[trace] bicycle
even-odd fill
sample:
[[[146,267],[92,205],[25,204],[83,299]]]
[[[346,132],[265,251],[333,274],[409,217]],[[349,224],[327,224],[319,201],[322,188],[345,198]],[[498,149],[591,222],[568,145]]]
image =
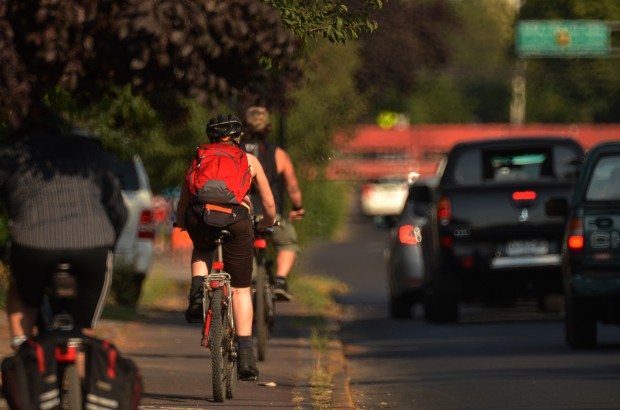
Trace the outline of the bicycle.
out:
[[[238,377],[236,333],[232,309],[233,294],[231,290],[231,277],[224,269],[222,245],[233,237],[228,230],[222,230],[215,240],[216,248],[211,271],[203,280],[203,321],[201,345],[211,350],[212,372],[212,382],[214,401],[223,403],[226,398],[230,399],[234,397]]]
[[[83,407],[82,394],[82,385],[78,363],[78,355],[82,351],[83,339],[80,332],[75,329],[72,316],[68,312],[65,306],[66,300],[77,298],[77,289],[76,278],[71,272],[71,265],[67,263],[58,263],[53,274],[51,282],[46,291],[40,309],[37,326],[39,334],[50,332],[54,332],[57,337],[56,358],[58,365],[57,379],[61,381],[59,393],[60,409],[79,409]]]
[[[254,246],[254,260],[255,264],[253,274],[252,289],[254,312],[254,323],[256,328],[257,344],[257,356],[259,361],[264,361],[266,357],[267,342],[272,332],[275,321],[275,296],[273,292],[275,279],[270,265],[267,260],[267,237],[273,232],[273,228],[269,228],[261,230],[257,229],[258,220],[254,217],[253,222],[255,235]]]

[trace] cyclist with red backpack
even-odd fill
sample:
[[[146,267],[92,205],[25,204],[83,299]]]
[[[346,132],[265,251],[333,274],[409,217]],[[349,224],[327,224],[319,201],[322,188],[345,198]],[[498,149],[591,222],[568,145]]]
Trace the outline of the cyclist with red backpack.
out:
[[[232,233],[233,239],[223,245],[223,256],[227,272],[231,275],[231,281],[234,294],[233,303],[233,313],[238,339],[238,366],[240,380],[258,380],[258,374],[252,346],[252,329],[253,313],[251,293],[254,231],[250,217],[251,209],[248,193],[253,180],[260,197],[263,210],[263,218],[257,229],[267,229],[275,224],[275,205],[272,193],[263,169],[257,158],[239,148],[243,125],[236,116],[222,114],[208,121],[206,132],[210,142],[199,147],[185,177],[177,210],[177,226],[187,231],[194,245],[191,261],[192,281],[189,298],[189,305],[185,315],[188,322],[202,322],[202,291],[203,277],[208,274],[215,246],[213,240],[223,228]]]

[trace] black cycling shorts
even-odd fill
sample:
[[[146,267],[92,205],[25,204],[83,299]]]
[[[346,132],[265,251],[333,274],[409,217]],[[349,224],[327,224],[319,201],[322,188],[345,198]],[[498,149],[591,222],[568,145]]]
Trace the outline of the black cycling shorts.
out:
[[[104,308],[112,279],[112,252],[108,247],[102,248],[75,250],[49,250],[35,249],[12,244],[10,250],[9,263],[13,282],[25,303],[30,306],[37,307],[41,305],[44,292],[50,281],[53,273],[58,263],[70,263],[71,271],[76,277],[78,295],[76,299],[67,301],[67,307],[77,327],[82,328],[94,328]]]
[[[253,229],[252,222],[248,216],[224,228],[232,233],[232,240],[223,245],[223,256],[225,269],[231,276],[231,286],[238,288],[243,288],[250,287],[252,274],[254,233]],[[214,241],[222,228],[219,228],[206,225],[200,216],[193,212],[190,207],[187,212],[185,220],[187,231],[192,241],[195,248],[203,250],[211,251],[215,249],[215,245]]]

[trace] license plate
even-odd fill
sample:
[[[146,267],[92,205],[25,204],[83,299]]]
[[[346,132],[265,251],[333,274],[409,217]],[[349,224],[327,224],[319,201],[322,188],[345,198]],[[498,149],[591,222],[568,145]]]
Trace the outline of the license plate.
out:
[[[508,256],[535,255],[543,255],[548,253],[549,247],[547,240],[516,240],[507,242],[506,247],[506,252]]]

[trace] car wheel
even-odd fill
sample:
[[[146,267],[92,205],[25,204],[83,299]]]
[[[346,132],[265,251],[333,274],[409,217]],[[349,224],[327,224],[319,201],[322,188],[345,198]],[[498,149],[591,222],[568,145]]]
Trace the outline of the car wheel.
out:
[[[566,300],[565,331],[565,336],[567,344],[573,348],[591,348],[595,346],[597,342],[597,322],[590,303],[586,299],[580,298],[571,295],[567,295]]]
[[[425,317],[428,322],[445,323],[454,323],[458,321],[459,317],[459,304],[456,295],[438,291],[435,289],[430,288],[425,297],[424,306],[425,304]]]
[[[128,274],[123,280],[116,280],[116,287],[114,283],[112,287],[115,301],[122,306],[133,307],[137,306],[139,298],[140,298],[143,284],[145,277],[145,273],[136,273],[132,274]]]
[[[407,319],[412,317],[412,309],[413,305],[412,301],[408,298],[404,296],[394,297],[396,296],[390,296],[390,313],[392,318],[397,319]]]

